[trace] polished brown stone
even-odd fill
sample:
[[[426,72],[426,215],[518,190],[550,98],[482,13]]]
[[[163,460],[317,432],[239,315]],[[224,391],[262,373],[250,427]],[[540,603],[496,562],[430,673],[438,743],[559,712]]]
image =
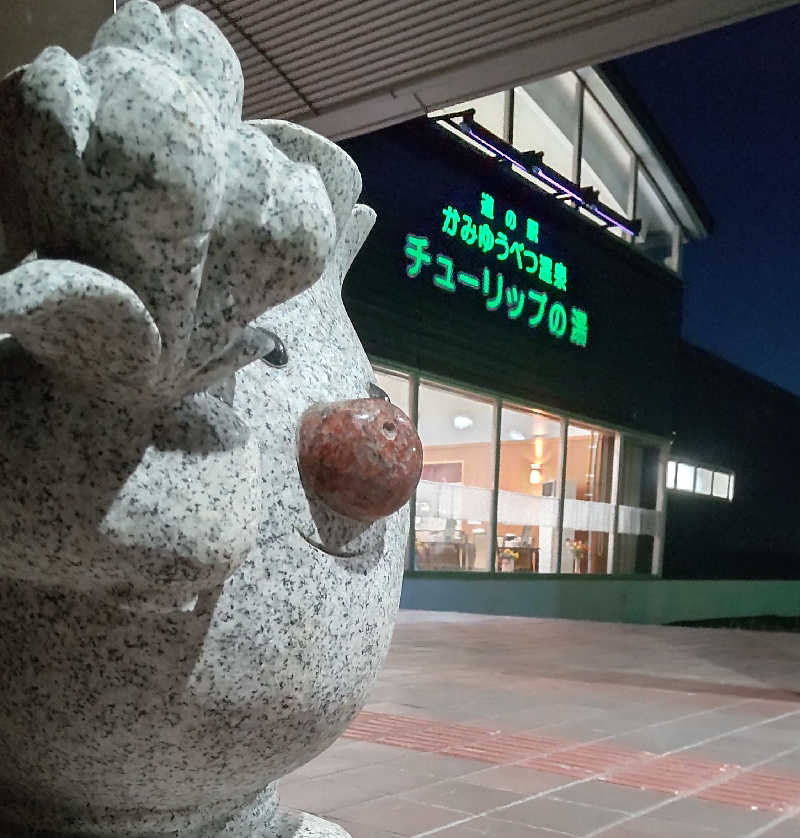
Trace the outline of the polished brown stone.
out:
[[[357,520],[370,521],[386,516],[400,508],[409,498],[420,478],[422,467],[422,445],[411,420],[398,408],[383,399],[372,398],[340,402],[312,407],[303,416],[300,425],[298,443],[298,462],[305,485],[337,512]]]

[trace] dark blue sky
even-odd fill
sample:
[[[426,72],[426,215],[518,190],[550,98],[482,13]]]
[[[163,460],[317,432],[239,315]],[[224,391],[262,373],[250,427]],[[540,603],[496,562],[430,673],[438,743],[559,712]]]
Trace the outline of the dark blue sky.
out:
[[[711,238],[684,248],[684,337],[742,367],[800,395],[800,51],[800,4],[785,10],[743,22],[615,61],[635,88],[688,171],[716,221]]]

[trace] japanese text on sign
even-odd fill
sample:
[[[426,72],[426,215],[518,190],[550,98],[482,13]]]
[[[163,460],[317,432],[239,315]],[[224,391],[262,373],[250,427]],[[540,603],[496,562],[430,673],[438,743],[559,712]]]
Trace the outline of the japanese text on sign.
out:
[[[424,270],[431,273],[433,285],[444,292],[455,293],[460,285],[484,297],[486,311],[504,311],[508,320],[525,322],[529,328],[545,327],[554,338],[561,339],[568,333],[568,342],[579,347],[586,347],[588,338],[588,316],[584,310],[564,304],[553,291],[567,292],[567,267],[561,262],[555,262],[538,248],[539,223],[528,217],[523,225],[519,223],[516,211],[508,208],[501,218],[506,230],[498,229],[498,223],[490,225],[484,220],[475,220],[469,215],[452,206],[442,209],[442,232],[471,248],[476,247],[487,257],[494,255],[504,269],[515,269],[523,275],[522,279],[533,279],[550,286],[546,291],[540,284],[535,287],[523,287],[507,279],[504,274],[485,265],[479,276],[459,269],[454,259],[446,253],[430,253],[430,239],[424,235],[407,234],[403,252],[408,260],[406,275],[415,280]],[[482,192],[480,200],[480,215],[489,221],[495,221],[495,204],[493,196]]]
[[[561,262],[554,263],[551,257],[531,247],[530,243],[538,244],[539,226],[537,221],[527,217],[524,241],[509,239],[509,233],[490,225],[485,221],[473,220],[472,216],[449,205],[442,210],[443,219],[442,232],[461,241],[471,247],[476,246],[485,255],[494,254],[498,262],[508,262],[509,266],[516,265],[517,270],[537,277],[541,281],[562,291],[567,291],[567,267]],[[485,192],[481,194],[481,215],[490,220],[494,219],[494,198]],[[517,228],[517,213],[512,209],[507,209],[504,218],[506,228],[513,233]]]

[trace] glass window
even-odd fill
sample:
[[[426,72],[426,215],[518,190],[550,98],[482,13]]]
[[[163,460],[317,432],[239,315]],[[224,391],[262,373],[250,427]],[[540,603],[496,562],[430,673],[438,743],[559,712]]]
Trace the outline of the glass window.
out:
[[[613,469],[614,434],[595,427],[569,422],[567,438],[566,473],[564,489],[564,511],[561,571],[567,573],[608,573],[608,537],[612,522],[611,492]]]
[[[658,491],[659,449],[655,446],[625,436],[622,446],[617,527],[617,535],[615,545],[614,572],[628,574],[648,574],[652,573],[653,553],[659,517],[656,511]],[[672,478],[674,483],[675,465],[673,461]]]
[[[496,570],[500,572],[530,572],[557,573],[557,528],[559,499],[558,482],[560,462],[561,422],[559,418],[530,409],[503,407],[501,418],[500,461],[497,524]]]
[[[591,94],[586,91],[584,98],[583,133],[581,171],[581,184],[599,190],[599,200],[625,217],[628,213],[628,204],[633,174],[633,157],[629,148],[614,125]]]
[[[696,494],[731,500],[733,499],[733,491],[734,475],[728,472],[714,471],[708,468],[681,462],[669,461],[667,465],[666,483],[668,488],[676,488],[682,491],[692,492]]]
[[[388,395],[392,404],[398,407],[410,417],[411,413],[411,381],[409,376],[396,372],[390,372],[377,367],[373,369],[377,383]],[[410,569],[411,552],[406,548],[405,557],[405,570]]]
[[[522,151],[543,151],[543,163],[570,179],[573,177],[573,143],[577,122],[577,78],[570,72],[514,88],[513,145]]]
[[[685,463],[679,463],[677,467],[676,488],[683,491],[694,492],[694,477],[695,467]]]
[[[409,377],[398,373],[391,373],[376,367],[375,371],[376,381],[379,387],[385,391],[389,397],[391,402],[409,416],[411,415],[410,404],[410,382]]]
[[[646,172],[640,167],[638,171],[636,205],[636,217],[641,220],[641,230],[635,241],[636,247],[649,258],[654,261],[675,269],[677,268],[677,254],[673,254],[673,241],[676,224],[669,211]]]
[[[726,473],[718,472],[714,472],[713,477],[713,493],[714,497],[727,499],[729,495],[729,475]]]
[[[666,479],[666,483],[668,488],[675,488],[676,466],[676,462],[671,460],[667,462]]]
[[[661,449],[650,442],[531,408],[505,404],[458,389],[423,381],[418,392],[418,429],[424,448],[423,472],[416,496],[414,557],[417,570],[487,571],[524,573],[645,574],[652,573],[655,543],[663,512],[657,508]],[[682,461],[668,460],[665,477],[668,489],[733,501],[734,474]],[[376,379],[397,406],[410,413],[413,380],[403,373],[377,368]],[[560,487],[561,442],[566,425],[565,483]],[[562,531],[558,533],[558,517],[561,494],[564,498]],[[614,463],[619,460],[618,488],[614,491]],[[499,441],[496,437],[497,412],[500,408]],[[611,537],[613,521],[617,523],[611,551]],[[497,473],[497,507],[493,508]],[[499,461],[495,471],[495,455],[499,450]]]
[[[699,494],[710,495],[712,490],[712,470],[699,467],[696,469],[695,484],[695,492]]]
[[[494,487],[495,407],[493,403],[458,391],[423,382],[419,387],[418,428],[424,451],[422,478],[417,490],[415,529],[416,566],[418,570],[469,570],[488,571],[494,551],[491,547],[491,513]]]

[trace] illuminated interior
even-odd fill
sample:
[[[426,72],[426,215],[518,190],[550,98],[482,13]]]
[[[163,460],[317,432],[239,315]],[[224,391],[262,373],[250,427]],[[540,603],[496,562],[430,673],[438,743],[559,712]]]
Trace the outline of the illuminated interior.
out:
[[[667,464],[666,475],[666,482],[667,488],[675,491],[701,495],[722,500],[733,501],[734,495],[734,474],[729,471],[694,464],[684,461],[669,460]]]
[[[424,450],[424,468],[414,503],[413,548],[406,566],[417,571],[433,571],[566,574],[651,573],[657,570],[655,539],[664,514],[657,490],[661,452],[655,443],[632,439],[606,428],[417,378],[393,370],[376,370],[378,383],[398,405],[415,415]]]

